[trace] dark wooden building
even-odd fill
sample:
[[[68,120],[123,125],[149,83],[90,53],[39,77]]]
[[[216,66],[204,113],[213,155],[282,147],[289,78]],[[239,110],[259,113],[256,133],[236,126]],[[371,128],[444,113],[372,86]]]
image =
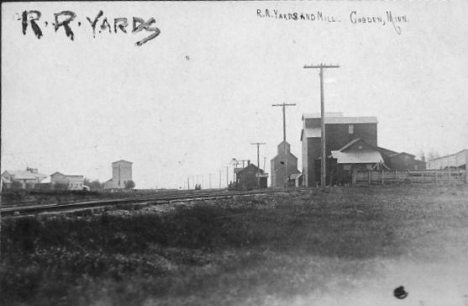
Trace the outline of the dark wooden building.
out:
[[[241,190],[247,190],[259,188],[267,188],[268,174],[261,169],[259,169],[255,164],[249,163],[246,167],[241,170],[237,172],[236,179],[236,184],[235,188]]]
[[[402,153],[397,153],[390,155],[384,157],[384,161],[387,166],[392,170],[402,171],[409,170],[426,170],[426,162],[416,159],[414,155],[404,152],[400,152]]]
[[[413,170],[424,170],[426,166],[424,161],[417,160],[414,155],[404,152],[397,152],[384,148],[378,147],[377,126],[377,117],[343,117],[341,113],[326,113],[325,118],[327,169],[327,184],[345,184],[351,181],[352,172],[358,170],[377,170],[381,171],[394,170],[400,171]],[[304,186],[317,186],[321,179],[321,119],[320,114],[303,115],[303,128],[301,136],[302,145]]]
[[[377,124],[378,122],[376,117],[345,117],[340,113],[326,113],[325,118],[326,152],[326,156],[330,156],[332,151],[340,150],[353,141],[359,138],[368,144],[373,147],[377,147]],[[302,161],[304,181],[304,186],[316,186],[320,181],[321,136],[321,119],[320,114],[304,114],[302,118],[303,122],[303,128],[301,133],[302,151]]]

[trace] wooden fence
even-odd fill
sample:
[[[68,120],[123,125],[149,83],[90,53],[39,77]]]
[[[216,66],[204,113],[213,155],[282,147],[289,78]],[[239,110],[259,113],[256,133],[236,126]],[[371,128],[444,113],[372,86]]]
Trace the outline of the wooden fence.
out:
[[[360,184],[381,184],[404,183],[420,183],[443,184],[466,184],[468,183],[466,170],[458,169],[453,170],[447,169],[442,170],[430,170],[408,171],[355,171],[352,176],[352,181],[353,185]]]

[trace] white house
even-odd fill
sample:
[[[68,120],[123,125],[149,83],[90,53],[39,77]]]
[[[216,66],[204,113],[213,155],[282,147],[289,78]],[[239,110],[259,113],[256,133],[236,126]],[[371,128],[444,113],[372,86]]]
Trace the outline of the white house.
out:
[[[37,183],[41,183],[47,176],[38,172],[38,170],[34,168],[27,168],[26,171],[20,170],[16,171],[12,171],[8,170],[3,172],[1,175],[2,181],[3,186],[8,189],[15,182],[19,182],[22,189],[30,188],[34,188]]]

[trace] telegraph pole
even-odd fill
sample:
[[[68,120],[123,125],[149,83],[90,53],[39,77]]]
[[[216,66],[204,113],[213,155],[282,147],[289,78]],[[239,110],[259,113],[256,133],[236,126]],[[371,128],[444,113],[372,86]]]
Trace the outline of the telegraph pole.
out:
[[[325,121],[324,98],[324,94],[323,79],[324,69],[329,68],[339,68],[339,65],[331,65],[321,64],[319,65],[311,65],[309,66],[305,65],[304,68],[320,69],[319,76],[320,74],[320,79],[321,101],[321,156],[321,186],[323,190],[326,186],[326,150],[325,145],[326,147],[325,130]]]
[[[209,187],[211,190],[211,175],[213,174],[209,173]]]
[[[221,190],[221,186],[222,176],[221,177],[222,173],[221,175],[222,171],[223,170],[219,170],[219,187]]]
[[[286,180],[283,185],[287,187],[289,183],[288,166],[288,155],[286,151],[287,146],[286,143],[286,121],[285,108],[288,106],[294,106],[297,104],[291,104],[283,103],[281,104],[274,104],[271,106],[280,106],[282,107],[283,117],[283,148],[285,157],[284,166],[284,179]]]
[[[189,178],[187,178],[187,189],[190,190]]]
[[[262,143],[258,142],[256,143],[251,143],[251,145],[256,145],[257,147],[257,178],[257,187],[260,188],[260,175],[259,152],[259,147],[260,145],[264,145],[267,143]]]

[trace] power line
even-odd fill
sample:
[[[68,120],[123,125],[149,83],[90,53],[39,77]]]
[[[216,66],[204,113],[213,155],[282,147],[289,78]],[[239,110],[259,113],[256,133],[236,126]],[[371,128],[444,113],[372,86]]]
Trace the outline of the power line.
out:
[[[323,79],[324,69],[329,68],[339,68],[339,65],[331,65],[322,64],[318,65],[311,65],[309,66],[305,65],[304,68],[320,69],[319,75],[320,75],[321,102],[321,147],[322,145],[321,152],[321,184],[323,190],[326,186],[326,150],[325,145],[326,147],[325,136],[325,122],[324,99],[324,94]]]

